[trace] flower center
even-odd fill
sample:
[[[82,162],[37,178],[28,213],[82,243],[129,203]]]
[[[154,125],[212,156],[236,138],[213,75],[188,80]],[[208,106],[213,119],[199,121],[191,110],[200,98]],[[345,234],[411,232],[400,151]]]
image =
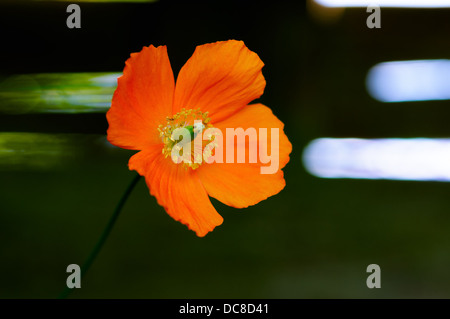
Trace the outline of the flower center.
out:
[[[165,158],[171,156],[175,163],[178,159],[178,155],[183,157],[183,163],[186,169],[189,167],[196,170],[204,161],[203,151],[204,147],[214,139],[214,136],[210,136],[209,139],[203,140],[203,130],[213,127],[208,116],[208,112],[201,112],[200,109],[191,109],[187,110],[183,109],[171,117],[166,117],[166,121],[165,125],[159,125],[158,130],[164,144],[162,151]],[[186,149],[190,150],[190,156],[184,156],[183,151]],[[179,135],[180,129],[186,129],[183,131],[189,133],[182,136]],[[173,150],[177,155],[173,155]],[[212,156],[209,151],[208,156]],[[190,145],[185,144],[190,143]]]

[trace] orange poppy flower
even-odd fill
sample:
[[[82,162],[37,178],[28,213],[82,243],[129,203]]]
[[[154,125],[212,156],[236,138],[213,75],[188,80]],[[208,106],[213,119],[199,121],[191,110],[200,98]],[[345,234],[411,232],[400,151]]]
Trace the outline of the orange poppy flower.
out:
[[[151,193],[170,216],[186,225],[201,238],[224,221],[210,202],[209,195],[227,205],[239,208],[248,207],[280,192],[285,185],[282,169],[288,162],[292,146],[283,131],[284,124],[274,116],[269,108],[261,104],[248,104],[263,94],[265,83],[261,70],[264,65],[256,53],[249,50],[242,41],[231,40],[198,46],[192,56],[182,68],[175,83],[173,74],[165,46],[145,46],[140,53],[132,53],[118,82],[107,117],[109,125],[107,137],[112,144],[125,149],[138,150],[129,160],[129,168],[144,176]],[[271,141],[268,136],[268,151],[279,152],[279,169],[273,174],[261,174],[260,170],[265,164],[259,160],[255,163],[207,163],[203,161],[199,164],[177,164],[168,156],[175,143],[166,137],[175,128],[192,124],[193,120],[200,120],[208,127],[215,127],[225,132],[226,128],[268,128],[279,128],[278,147],[270,147]],[[240,147],[249,147],[236,144],[235,155]]]

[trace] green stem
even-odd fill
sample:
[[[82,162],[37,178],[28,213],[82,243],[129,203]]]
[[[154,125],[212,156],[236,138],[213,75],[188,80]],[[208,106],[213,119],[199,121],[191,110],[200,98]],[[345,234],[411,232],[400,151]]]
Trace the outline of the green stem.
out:
[[[99,240],[89,256],[81,268],[81,279],[85,276],[87,272],[95,260],[97,256],[101,250],[118,218],[123,207],[132,191],[140,179],[141,176],[137,174],[128,187],[125,192],[122,196],[115,209],[113,214],[110,219]],[[60,299],[64,299],[76,288],[70,288],[66,287],[59,297]]]

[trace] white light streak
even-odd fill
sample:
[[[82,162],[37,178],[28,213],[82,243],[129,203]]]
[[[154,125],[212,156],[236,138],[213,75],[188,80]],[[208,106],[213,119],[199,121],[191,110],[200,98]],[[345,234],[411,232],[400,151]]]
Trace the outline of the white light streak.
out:
[[[368,73],[366,82],[368,90],[372,97],[380,101],[385,102],[421,101],[428,100],[445,100],[450,99],[450,60],[413,60],[411,61],[404,61],[386,62],[375,65]]]
[[[321,138],[312,141],[305,149],[303,155],[303,161],[307,171],[318,177],[327,178],[387,179],[396,180],[439,181],[450,181],[450,139],[411,138],[407,139],[395,138],[384,139],[330,138]]]
[[[393,7],[416,8],[445,8],[450,7],[450,0],[377,0],[373,1],[367,0],[315,0],[318,4],[323,6],[330,7],[367,7],[370,5],[377,5],[381,7]]]

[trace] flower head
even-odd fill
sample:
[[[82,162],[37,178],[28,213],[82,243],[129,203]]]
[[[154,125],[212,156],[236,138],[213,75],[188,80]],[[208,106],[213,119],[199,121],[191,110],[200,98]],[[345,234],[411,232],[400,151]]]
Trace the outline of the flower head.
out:
[[[192,56],[182,68],[175,82],[165,46],[143,48],[141,52],[131,54],[114,94],[111,107],[107,114],[109,125],[107,137],[110,142],[118,147],[140,151],[129,159],[129,168],[144,176],[151,193],[170,216],[186,225],[199,236],[203,236],[222,223],[223,219],[211,204],[209,196],[213,197],[225,204],[238,208],[243,208],[257,203],[281,191],[285,185],[282,169],[288,162],[292,146],[283,131],[284,124],[274,116],[269,108],[261,104],[248,104],[262,95],[266,83],[261,71],[264,64],[256,53],[249,50],[242,41],[231,40],[198,46]],[[219,135],[212,133],[214,129],[224,133],[231,127],[246,132],[257,132],[235,144],[235,135],[224,134],[227,156],[225,162],[219,158]],[[278,165],[272,174],[260,174],[267,163],[267,154],[277,154]],[[252,145],[258,145],[257,151],[266,153],[266,157],[252,158],[249,152]],[[265,134],[261,127],[272,132],[282,131],[278,134]],[[238,159],[240,151],[244,151],[244,161]]]

